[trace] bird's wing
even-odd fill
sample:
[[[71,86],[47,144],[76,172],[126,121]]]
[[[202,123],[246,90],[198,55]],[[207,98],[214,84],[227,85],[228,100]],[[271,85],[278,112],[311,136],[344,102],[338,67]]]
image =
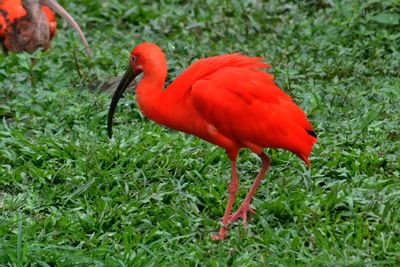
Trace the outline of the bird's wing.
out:
[[[4,19],[7,23],[13,23],[14,20],[26,15],[27,14],[22,3],[16,3],[16,1],[12,0],[2,0],[4,1],[0,1],[0,10],[2,10],[2,12]]]
[[[310,153],[312,146],[316,139],[312,134],[313,130],[303,111],[293,102],[291,98],[279,89],[272,80],[272,76],[262,71],[252,68],[226,67],[214,72],[195,82],[190,92],[194,106],[205,121],[224,135],[235,140],[245,146],[254,145],[261,147],[283,148],[295,153],[308,163],[307,157]]]
[[[7,26],[6,23],[6,18],[5,18],[3,13],[2,10],[1,3],[0,6],[0,38],[1,38],[5,31]]]

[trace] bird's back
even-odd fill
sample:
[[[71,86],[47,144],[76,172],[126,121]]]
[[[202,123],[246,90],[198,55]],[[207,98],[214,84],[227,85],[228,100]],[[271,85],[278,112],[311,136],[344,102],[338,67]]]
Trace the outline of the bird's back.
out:
[[[200,59],[196,61],[192,64],[186,69],[171,83],[170,88],[177,88],[181,89],[188,90],[192,87],[194,83],[205,78],[209,75],[214,73],[219,70],[229,67],[247,68],[251,69],[258,68],[268,68],[271,66],[267,64],[259,61],[263,59],[259,57],[249,57],[242,55],[238,53],[228,54]]]

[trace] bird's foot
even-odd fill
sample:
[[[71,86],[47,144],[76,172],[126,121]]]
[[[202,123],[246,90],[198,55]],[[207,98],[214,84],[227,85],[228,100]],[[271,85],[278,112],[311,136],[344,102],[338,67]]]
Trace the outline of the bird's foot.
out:
[[[250,213],[254,215],[257,213],[252,209],[251,209],[249,204],[245,203],[242,203],[239,209],[231,215],[229,219],[229,223],[232,223],[239,219],[241,217],[244,223],[247,224],[247,213]]]
[[[226,226],[222,226],[219,231],[218,234],[219,235],[213,235],[211,236],[211,240],[224,240],[224,239],[226,236],[227,231]]]

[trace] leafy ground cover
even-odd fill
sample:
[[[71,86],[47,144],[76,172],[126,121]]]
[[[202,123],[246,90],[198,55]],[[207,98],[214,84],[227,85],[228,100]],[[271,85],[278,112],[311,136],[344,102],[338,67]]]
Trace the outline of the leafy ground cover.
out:
[[[50,50],[33,54],[0,54],[0,266],[162,266],[176,264],[195,266],[289,266],[296,265],[319,266],[398,266],[400,262],[400,104],[400,39],[399,28],[400,6],[397,1],[277,1],[116,1],[85,0],[81,1],[60,1],[76,18],[86,33],[94,52],[93,58],[87,58],[74,33],[62,22]],[[312,168],[308,169],[294,156],[287,152],[267,150],[272,159],[272,165],[252,204],[257,214],[251,217],[248,228],[244,229],[240,222],[231,226],[228,238],[223,242],[212,242],[208,236],[218,228],[227,197],[226,189],[229,178],[229,163],[222,150],[193,137],[158,126],[144,118],[137,109],[132,95],[126,95],[115,118],[114,139],[108,140],[105,127],[110,94],[94,88],[96,81],[123,73],[131,47],[143,41],[155,42],[162,47],[168,59],[170,81],[196,58],[237,51],[254,56],[262,56],[272,65],[277,84],[303,108],[314,125],[319,138],[311,157]],[[260,163],[255,155],[243,150],[239,158],[240,187],[237,199],[242,199],[256,174]]]

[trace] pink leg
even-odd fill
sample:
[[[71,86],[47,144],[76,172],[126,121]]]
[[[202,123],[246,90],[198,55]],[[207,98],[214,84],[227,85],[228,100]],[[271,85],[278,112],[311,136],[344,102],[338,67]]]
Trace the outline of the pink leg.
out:
[[[228,188],[229,194],[229,196],[225,211],[222,221],[222,225],[217,236],[211,236],[212,241],[213,240],[222,240],[225,238],[227,230],[227,226],[229,222],[230,215],[232,207],[236,193],[238,185],[238,181],[236,169],[236,162],[232,160],[231,161],[231,183],[230,183]]]
[[[263,152],[259,155],[262,161],[262,165],[260,170],[248,193],[240,206],[240,208],[230,217],[229,222],[230,223],[235,221],[240,217],[242,218],[245,223],[247,223],[247,212],[248,212],[254,215],[255,211],[250,208],[250,203],[256,190],[260,184],[262,179],[264,176],[270,164],[270,160],[268,156],[266,156]]]

